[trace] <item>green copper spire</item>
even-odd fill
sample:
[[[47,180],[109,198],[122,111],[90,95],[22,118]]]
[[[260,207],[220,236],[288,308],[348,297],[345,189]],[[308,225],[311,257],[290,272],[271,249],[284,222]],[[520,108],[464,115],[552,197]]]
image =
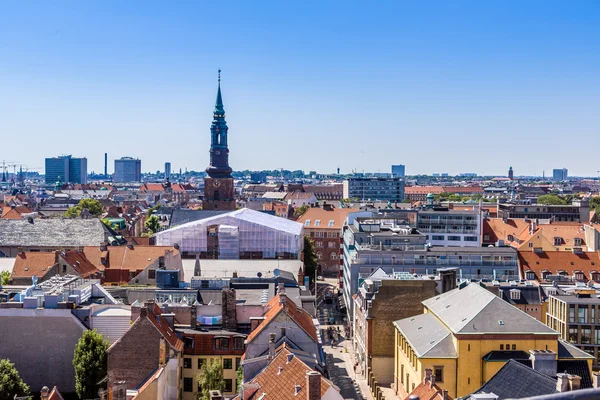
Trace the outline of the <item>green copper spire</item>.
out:
[[[225,113],[223,104],[221,91],[220,87],[221,75],[221,71],[219,68],[218,73],[218,89],[214,113],[215,115],[224,116]]]

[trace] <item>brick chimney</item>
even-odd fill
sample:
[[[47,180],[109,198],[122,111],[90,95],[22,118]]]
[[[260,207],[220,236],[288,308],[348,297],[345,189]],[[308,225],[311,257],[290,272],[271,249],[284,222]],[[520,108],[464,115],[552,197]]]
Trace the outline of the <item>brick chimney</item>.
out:
[[[443,388],[442,393],[443,400],[448,400],[448,390],[444,389]]]
[[[222,288],[222,325],[223,329],[233,331],[237,331],[237,319],[236,298],[236,294],[235,289]]]
[[[600,372],[595,372],[597,373],[593,373],[592,377],[593,387],[594,388],[600,388]]]
[[[279,293],[280,304],[283,306],[285,306],[287,302],[287,297],[285,291],[281,293]]]
[[[569,391],[570,388],[569,383],[569,378],[568,380],[569,375],[565,373],[559,373],[556,375],[557,379],[557,383],[556,390],[559,392],[565,392]]]
[[[192,304],[190,308],[190,328],[192,329],[196,329],[197,323],[197,306],[194,304]]]
[[[321,400],[321,374],[316,371],[308,371],[306,375],[307,384],[306,385],[307,389],[306,394],[306,400]]]
[[[426,369],[425,370],[425,380],[429,381],[430,379],[431,381],[432,371],[433,373],[432,369],[428,369],[430,368]]]
[[[568,379],[569,381],[570,391],[579,390],[581,386],[581,377],[580,377],[576,375],[569,375]]]
[[[269,359],[274,359],[275,355],[275,345],[276,335],[275,333],[271,333],[270,335],[269,346]]]

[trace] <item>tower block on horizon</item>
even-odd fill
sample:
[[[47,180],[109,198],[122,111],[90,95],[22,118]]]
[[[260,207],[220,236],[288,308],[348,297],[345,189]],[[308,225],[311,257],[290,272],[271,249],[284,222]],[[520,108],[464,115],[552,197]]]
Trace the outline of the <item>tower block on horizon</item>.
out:
[[[207,176],[204,181],[204,196],[203,209],[208,210],[236,210],[236,205],[234,195],[234,181],[231,175],[233,169],[229,166],[228,159],[229,154],[228,143],[228,128],[225,119],[225,114],[220,85],[221,80],[220,75],[221,70],[219,70],[217,95],[211,130],[210,163],[206,170]]]

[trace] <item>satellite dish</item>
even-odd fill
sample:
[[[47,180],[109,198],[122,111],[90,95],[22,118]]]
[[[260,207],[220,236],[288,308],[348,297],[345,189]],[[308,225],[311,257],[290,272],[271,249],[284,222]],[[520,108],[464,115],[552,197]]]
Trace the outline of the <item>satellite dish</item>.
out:
[[[275,277],[279,277],[280,275],[280,271],[277,267],[276,269],[274,269],[273,273]]]
[[[258,272],[257,275],[258,278],[261,278],[262,277],[262,273],[260,272]]]

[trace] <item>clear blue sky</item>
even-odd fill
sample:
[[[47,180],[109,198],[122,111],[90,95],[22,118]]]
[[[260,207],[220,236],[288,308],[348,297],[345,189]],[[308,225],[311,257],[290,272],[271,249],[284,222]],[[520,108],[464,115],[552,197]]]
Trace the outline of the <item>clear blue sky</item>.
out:
[[[140,157],[143,171],[162,170],[165,161],[172,162],[173,168],[204,169],[208,163],[209,132],[216,89],[216,69],[223,69],[222,89],[230,132],[230,164],[235,170],[282,168],[324,171],[389,171],[391,163],[406,164],[408,174],[432,172],[502,174],[512,165],[516,175],[549,173],[552,168],[567,167],[572,175],[595,175],[600,168],[600,1],[395,1],[383,2],[325,1],[98,1],[3,1],[0,6],[0,159],[19,161],[33,167],[44,167],[44,157],[66,153],[88,158],[89,170],[102,171],[104,151],[109,153],[109,173],[113,170],[112,159],[124,156]]]

